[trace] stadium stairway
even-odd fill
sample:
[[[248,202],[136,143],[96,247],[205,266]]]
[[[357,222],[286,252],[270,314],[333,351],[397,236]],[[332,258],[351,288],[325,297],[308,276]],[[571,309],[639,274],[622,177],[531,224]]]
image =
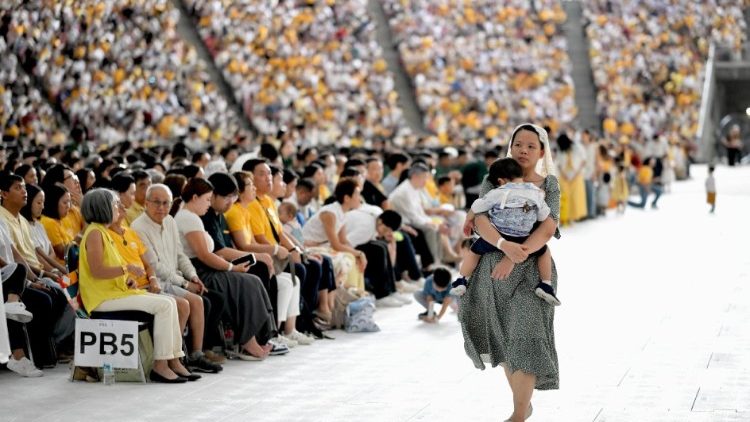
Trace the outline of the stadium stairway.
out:
[[[244,130],[252,130],[253,126],[251,121],[244,113],[242,105],[234,95],[234,92],[213,59],[202,39],[198,31],[197,23],[194,18],[189,12],[185,4],[182,0],[172,0],[173,5],[180,11],[180,19],[177,26],[178,33],[187,43],[192,44],[201,60],[205,62],[207,71],[213,83],[217,86],[228,103],[238,117]]]
[[[578,0],[561,2],[567,15],[567,19],[563,26],[563,30],[567,40],[568,53],[573,67],[572,74],[575,90],[575,100],[578,111],[578,123],[581,128],[593,128],[600,132],[600,121],[596,113],[596,95],[589,55],[589,45],[583,24],[583,4]]]
[[[413,133],[420,135],[427,134],[424,124],[422,113],[417,104],[416,96],[413,84],[404,67],[401,61],[397,46],[395,45],[387,17],[384,8],[379,0],[368,0],[368,10],[370,17],[374,22],[376,26],[376,39],[382,49],[382,53],[387,63],[389,71],[391,72],[395,83],[395,88],[399,97],[399,105],[402,110],[405,122]]]

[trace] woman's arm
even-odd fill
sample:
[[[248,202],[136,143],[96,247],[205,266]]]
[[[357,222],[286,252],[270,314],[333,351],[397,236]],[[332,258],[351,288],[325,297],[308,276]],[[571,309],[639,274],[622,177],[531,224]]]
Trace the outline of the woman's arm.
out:
[[[52,271],[57,270],[64,274],[68,273],[67,269],[62,266],[55,258],[44,252],[41,248],[37,247],[36,250],[37,255],[40,261],[43,265],[45,270]]]
[[[113,267],[104,265],[104,247],[102,235],[98,230],[92,230],[89,234],[84,245],[86,249],[89,267],[92,276],[99,279],[113,279],[127,274],[129,269],[124,266],[120,267]]]
[[[351,247],[343,229],[337,233],[335,229],[336,223],[336,218],[334,214],[328,211],[320,213],[320,220],[323,225],[327,239],[333,250],[343,252],[348,252],[353,254],[356,256],[361,252]]]
[[[188,244],[195,253],[197,258],[205,265],[213,269],[220,271],[230,271],[232,268],[231,264],[225,259],[209,250],[205,239],[204,232],[198,231],[194,231],[185,234],[185,238]]]
[[[549,216],[537,229],[533,231],[527,240],[523,244],[527,249],[529,251],[533,252],[538,250],[544,246],[553,236],[557,227],[556,222]]]
[[[476,230],[483,239],[489,243],[497,246],[500,242],[499,249],[502,251],[515,263],[519,263],[525,261],[528,257],[528,249],[527,247],[514,242],[503,240],[499,233],[490,222],[488,217],[485,214],[475,217]]]

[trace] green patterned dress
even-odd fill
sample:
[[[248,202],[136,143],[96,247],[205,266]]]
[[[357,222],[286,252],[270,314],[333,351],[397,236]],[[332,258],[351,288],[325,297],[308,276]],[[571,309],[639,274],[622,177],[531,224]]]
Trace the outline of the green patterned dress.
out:
[[[492,280],[491,272],[504,255],[501,251],[483,255],[469,282],[468,290],[462,298],[459,313],[459,319],[462,325],[465,350],[477,368],[485,370],[485,362],[494,367],[503,363],[512,371],[519,370],[536,375],[536,390],[559,389],[559,370],[554,334],[554,307],[534,294],[533,289],[540,280],[536,257],[515,266],[507,281]],[[560,207],[560,193],[558,180],[553,176],[547,176],[542,185],[553,218],[558,222]],[[552,284],[557,292],[557,271],[553,260]],[[485,180],[481,187],[481,196],[488,192],[493,187]],[[554,237],[559,238],[561,234],[557,230]]]

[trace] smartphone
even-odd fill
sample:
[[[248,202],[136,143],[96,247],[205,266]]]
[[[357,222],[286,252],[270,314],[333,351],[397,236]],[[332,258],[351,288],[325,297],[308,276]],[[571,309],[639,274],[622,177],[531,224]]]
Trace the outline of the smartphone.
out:
[[[232,261],[231,261],[233,265],[237,265],[242,264],[248,261],[250,266],[254,265],[256,262],[256,260],[253,254],[249,254],[244,256],[243,256]]]

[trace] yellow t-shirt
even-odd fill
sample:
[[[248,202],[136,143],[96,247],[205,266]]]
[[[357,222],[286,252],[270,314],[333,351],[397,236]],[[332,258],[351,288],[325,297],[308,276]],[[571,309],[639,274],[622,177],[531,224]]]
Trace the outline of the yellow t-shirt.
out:
[[[144,212],[145,208],[144,206],[134,201],[131,207],[127,209],[126,214],[126,219],[128,226]]]
[[[75,239],[79,234],[83,232],[85,226],[83,218],[79,208],[76,206],[71,206],[71,207],[67,215],[62,219],[61,219],[63,227],[68,231],[68,233],[72,239]]]
[[[323,184],[324,185],[319,186],[319,195],[318,199],[321,204],[325,202],[326,199],[331,196],[331,192],[327,185]]]
[[[40,268],[41,265],[37,257],[34,245],[30,235],[31,229],[27,220],[19,214],[17,217],[12,214],[4,207],[0,206],[0,217],[6,222],[12,241],[19,252],[28,263],[36,268]]]
[[[425,189],[429,196],[434,199],[438,197],[439,190],[435,181],[434,178],[430,177],[427,181],[425,185]]]
[[[53,247],[59,245],[66,245],[73,242],[74,238],[64,226],[61,220],[51,218],[43,215],[40,220]]]
[[[648,185],[652,183],[653,175],[653,170],[651,167],[644,165],[639,169],[638,174],[638,182],[644,185]]]
[[[283,232],[282,226],[278,216],[274,200],[268,196],[264,195],[251,203],[248,208],[251,214],[251,230],[254,235],[264,235],[271,245],[278,244],[273,232],[269,215],[273,221],[273,226],[279,237]]]
[[[253,243],[254,239],[253,234],[252,227],[253,214],[247,206],[244,206],[236,201],[224,215],[230,232],[234,232],[241,231],[245,238],[246,242]]]
[[[145,267],[141,257],[148,251],[142,241],[134,230],[128,227],[123,226],[123,236],[110,229],[108,231],[112,238],[117,251],[126,263],[142,268],[145,273]],[[139,288],[146,287],[149,283],[146,275],[138,277],[130,272],[129,276],[136,281]]]
[[[125,260],[121,257],[107,228],[100,224],[94,223],[87,227],[82,239],[82,245],[80,249],[79,272],[80,294],[86,309],[89,313],[95,310],[103,301],[127,297],[136,294],[142,294],[144,290],[130,289],[127,285],[127,275],[124,274],[110,279],[103,279],[95,278],[91,273],[87,255],[86,242],[89,234],[94,231],[99,231],[102,237],[103,245],[103,265],[110,267],[120,267],[126,264]]]

